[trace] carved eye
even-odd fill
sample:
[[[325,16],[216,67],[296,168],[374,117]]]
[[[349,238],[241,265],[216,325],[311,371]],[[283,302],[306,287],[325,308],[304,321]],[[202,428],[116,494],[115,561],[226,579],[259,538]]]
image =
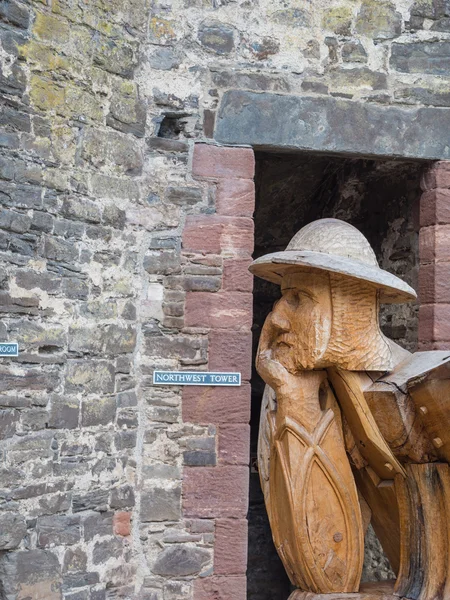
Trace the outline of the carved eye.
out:
[[[300,300],[299,294],[297,292],[290,290],[285,296],[286,300],[291,308],[295,309],[298,307]]]

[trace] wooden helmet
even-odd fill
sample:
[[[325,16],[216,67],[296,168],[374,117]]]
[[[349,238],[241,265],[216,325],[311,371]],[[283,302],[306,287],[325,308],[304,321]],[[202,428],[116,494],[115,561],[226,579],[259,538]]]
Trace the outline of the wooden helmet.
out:
[[[296,233],[284,251],[267,254],[257,259],[250,265],[249,270],[255,275],[279,285],[284,275],[295,272],[314,269],[328,271],[364,281],[379,289],[381,303],[401,303],[413,300],[417,297],[416,292],[401,279],[379,267],[375,254],[368,241],[360,231],[353,226],[341,220],[329,218],[317,220],[305,226]]]

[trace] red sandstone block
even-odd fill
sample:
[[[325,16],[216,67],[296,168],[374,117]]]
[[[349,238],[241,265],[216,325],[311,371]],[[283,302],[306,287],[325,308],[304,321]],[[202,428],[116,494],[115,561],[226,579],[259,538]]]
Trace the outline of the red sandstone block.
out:
[[[419,342],[417,348],[419,352],[434,350],[449,350],[450,352],[450,341],[442,342],[432,342],[427,341],[423,342]]]
[[[420,203],[420,227],[426,227],[437,224],[450,224],[450,190],[446,189],[438,189],[426,192],[422,195]]]
[[[188,216],[186,222],[183,232],[182,245],[184,250],[217,254],[223,251],[230,252],[237,255],[250,256],[253,251],[254,243],[254,227],[252,219],[243,217],[232,217],[213,215],[201,215],[197,216]]]
[[[450,161],[440,161],[435,163],[422,175],[421,182],[421,188],[425,191],[438,188],[450,188]]]
[[[430,304],[428,305],[424,305],[419,308],[419,341],[422,343],[437,342],[450,342],[450,304]]]
[[[251,377],[252,345],[252,332],[219,330],[212,330],[209,334],[209,369],[213,371],[236,371],[241,372],[243,380],[249,381]]]
[[[252,323],[252,317],[253,299],[252,294],[237,292],[188,292],[186,296],[185,313],[185,322],[187,327],[195,327],[240,330],[250,330]]]
[[[125,536],[129,536],[131,532],[131,512],[116,512],[113,517],[113,531],[115,535]]]
[[[237,424],[235,425],[220,425],[219,430],[218,442],[219,444],[219,464],[232,464],[249,465],[250,437],[250,426],[246,424]]]
[[[422,265],[419,271],[419,299],[421,304],[446,303],[450,302],[450,262],[438,262],[429,264]]]
[[[216,191],[216,210],[218,214],[232,216],[252,217],[255,206],[255,190],[254,181],[247,179],[224,179],[219,181]]]
[[[423,227],[421,228],[419,234],[419,252],[420,260],[422,264],[433,262],[433,261],[440,262],[450,261],[450,225],[435,225],[437,226]]]
[[[224,290],[228,290],[246,292],[252,292],[253,288],[253,276],[248,269],[249,265],[252,263],[252,259],[245,259],[234,258],[224,260],[224,270],[223,274],[222,287]]]
[[[214,573],[217,575],[245,575],[247,566],[248,532],[248,524],[246,519],[218,519],[216,522],[214,552]]]
[[[247,467],[239,466],[218,466],[216,467],[185,467],[183,475],[183,484],[182,488],[184,516],[190,518],[245,518],[248,506],[248,483],[249,471]]]
[[[246,577],[240,576],[230,576],[226,577],[211,577],[194,580],[194,600],[246,600],[247,596],[246,585]]]
[[[217,220],[214,215],[201,215],[199,216],[188,216],[185,225],[182,236],[182,245],[183,249],[188,250],[218,254],[221,250],[220,243],[220,239],[223,226],[222,220]]]
[[[422,265],[419,270],[419,284],[418,297],[420,304],[428,304],[436,302],[435,277],[435,273],[436,263],[431,263]]]
[[[244,423],[248,423],[250,419],[251,389],[249,384],[247,383],[239,387],[212,387],[188,386],[184,387],[182,394],[182,409],[183,421],[199,424]]]
[[[229,178],[234,179],[239,178],[252,179],[254,175],[255,163],[254,154],[252,148],[234,148],[203,144],[199,143],[194,146],[192,170],[194,177],[221,178]]]

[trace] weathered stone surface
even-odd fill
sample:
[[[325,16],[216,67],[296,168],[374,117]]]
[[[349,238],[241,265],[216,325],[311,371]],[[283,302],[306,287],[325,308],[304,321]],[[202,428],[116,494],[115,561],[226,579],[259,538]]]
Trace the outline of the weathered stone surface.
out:
[[[151,53],[149,57],[149,62],[152,67],[157,70],[162,70],[167,71],[172,70],[178,68],[182,61],[182,57],[176,49],[169,47],[156,47]]]
[[[253,223],[251,219],[240,217],[235,217],[211,216],[209,217],[203,216],[193,216],[187,218],[185,227],[183,231],[183,240],[182,245],[185,250],[213,253],[230,252],[241,255],[246,253],[250,255],[253,249]]]
[[[349,35],[351,30],[352,16],[352,11],[350,7],[346,6],[338,6],[338,7],[327,9],[324,13],[322,19],[322,27],[325,29],[330,30],[339,35]]]
[[[253,180],[241,179],[225,179],[219,181],[216,192],[216,210],[218,214],[230,216],[235,216],[252,217],[255,204],[255,192]]]
[[[232,519],[217,519],[216,522],[215,534],[216,538],[214,561],[214,572],[218,575],[245,575],[246,571],[247,555],[248,546],[247,519],[242,519],[238,520]]]
[[[79,517],[73,516],[60,516],[52,515],[38,518],[36,529],[38,534],[38,546],[44,548],[49,546],[62,544],[71,545],[80,541],[81,537],[80,524]]]
[[[7,512],[0,515],[0,550],[10,550],[18,547],[25,536],[27,530],[24,517],[18,513],[11,512]]]
[[[298,8],[289,8],[284,10],[279,10],[275,12],[271,16],[272,20],[277,23],[284,26],[293,27],[308,27],[310,24],[310,14],[305,10]]]
[[[61,600],[62,596],[61,589],[61,579],[60,568],[57,556],[50,551],[39,550],[27,550],[14,553],[2,553],[0,560],[0,579],[2,583],[2,591],[6,598],[24,597],[40,597],[49,600]]]
[[[122,134],[110,131],[106,134],[94,129],[89,129],[86,133],[83,142],[82,156],[86,160],[90,162],[95,166],[100,168],[106,163],[112,166],[118,173],[122,172],[130,175],[139,173],[142,167],[142,156],[140,151],[135,142]]]
[[[429,304],[421,306],[419,310],[419,338],[422,343],[429,342],[437,342],[438,344],[433,346],[434,349],[445,349],[450,339],[450,304]]]
[[[447,86],[441,87],[434,86],[434,88],[424,87],[409,87],[396,90],[394,94],[395,98],[400,99],[404,102],[414,104],[418,103],[426,105],[448,107],[450,106],[450,90]]]
[[[250,330],[251,326],[252,304],[252,295],[239,292],[218,292],[214,294],[207,292],[189,292],[186,296],[186,325],[189,327],[208,327],[220,329]]]
[[[375,39],[389,39],[397,36],[401,34],[402,17],[400,12],[397,11],[394,3],[382,0],[363,0],[362,4],[357,16],[356,25],[356,31],[359,33]]]
[[[444,159],[450,157],[450,151],[447,146],[449,120],[446,110],[430,108],[407,109],[395,107],[386,107],[330,98],[309,98],[266,94],[238,91],[229,91],[224,96],[218,116],[215,137],[220,142],[234,144],[248,144],[264,148],[272,147],[359,154],[363,155],[396,156],[430,159]],[[425,138],[421,133],[425,130],[429,132]]]
[[[93,562],[95,565],[104,564],[108,559],[113,558],[117,558],[121,557],[123,548],[123,543],[121,539],[115,538],[116,539],[102,541],[95,544],[93,551]]]
[[[229,424],[219,426],[219,460],[220,464],[234,464],[249,465],[250,434],[250,427],[246,424],[242,424],[233,425]]]
[[[83,519],[84,539],[86,541],[90,541],[96,536],[104,536],[111,535],[113,528],[113,513],[109,512],[102,512],[89,515]]]
[[[234,179],[238,178],[253,179],[255,161],[253,153],[249,148],[234,149],[204,144],[196,144],[194,148],[193,165],[193,175],[199,177],[222,178],[230,178]]]
[[[247,584],[246,577],[242,576],[219,576],[217,577],[209,577],[201,579],[197,579],[194,584],[194,588],[195,600],[209,600],[216,597],[219,600],[246,600],[247,596]]]
[[[94,510],[105,511],[108,504],[109,491],[105,490],[96,490],[82,494],[73,494],[72,508],[74,513],[87,510]]]
[[[159,554],[155,563],[152,568],[153,572],[158,575],[170,575],[175,577],[179,577],[198,574],[202,569],[210,560],[210,554],[207,550],[190,546],[183,544],[174,544]]]
[[[105,361],[79,360],[68,361],[65,383],[66,392],[77,392],[82,391],[89,393],[106,393],[114,391],[114,367]]]
[[[85,552],[79,547],[75,548],[70,548],[65,552],[63,566],[63,572],[77,572],[86,570],[87,562],[87,556]]]
[[[114,420],[116,413],[116,401],[114,397],[110,396],[83,401],[81,409],[81,425],[87,427],[101,425],[106,425],[110,423]]]
[[[450,50],[450,42],[445,41],[423,42],[422,41],[402,44],[398,43],[393,43],[390,63],[391,67],[401,72],[408,73],[419,73],[448,76],[450,72],[450,67],[447,60]]]
[[[237,371],[241,372],[243,380],[250,380],[251,372],[251,333],[244,331],[213,330],[209,335],[209,369],[220,371],[225,369],[231,371]]]
[[[111,507],[117,509],[129,508],[134,506],[135,502],[135,498],[134,489],[130,485],[126,485],[118,488],[115,488],[111,491],[110,504]]]
[[[219,21],[205,21],[200,26],[198,32],[198,40],[202,46],[218,54],[229,54],[234,48],[235,29],[231,25],[225,24]]]
[[[186,517],[205,518],[223,517],[238,518],[244,518],[247,512],[248,498],[248,468],[239,466],[221,466],[217,467],[186,467],[184,472],[183,489],[183,511]]]
[[[187,386],[183,389],[183,421],[202,424],[215,423],[248,423],[250,416],[250,387],[247,383],[240,387],[235,389],[231,392],[222,388],[212,387],[204,387],[198,388]]]
[[[181,508],[180,504],[181,498],[181,487],[160,487],[156,485],[144,491],[141,498],[141,517],[142,521],[155,521],[159,522],[164,521],[175,521],[179,519],[181,514]]]

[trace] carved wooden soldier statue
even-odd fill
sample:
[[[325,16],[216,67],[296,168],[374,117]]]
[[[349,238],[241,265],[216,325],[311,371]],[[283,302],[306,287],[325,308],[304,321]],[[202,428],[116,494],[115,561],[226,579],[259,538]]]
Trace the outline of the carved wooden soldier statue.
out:
[[[263,401],[258,452],[260,475],[275,545],[293,584],[299,587],[290,600],[378,599],[450,600],[450,352],[435,351],[410,354],[382,335],[378,321],[379,303],[400,303],[416,298],[415,291],[397,277],[380,269],[368,241],[355,227],[335,219],[323,219],[307,225],[296,234],[285,251],[262,256],[249,267],[254,274],[281,285],[282,295],[265,321],[258,350],[257,369],[267,385]],[[396,582],[361,585],[365,532],[370,521],[397,576]]]

